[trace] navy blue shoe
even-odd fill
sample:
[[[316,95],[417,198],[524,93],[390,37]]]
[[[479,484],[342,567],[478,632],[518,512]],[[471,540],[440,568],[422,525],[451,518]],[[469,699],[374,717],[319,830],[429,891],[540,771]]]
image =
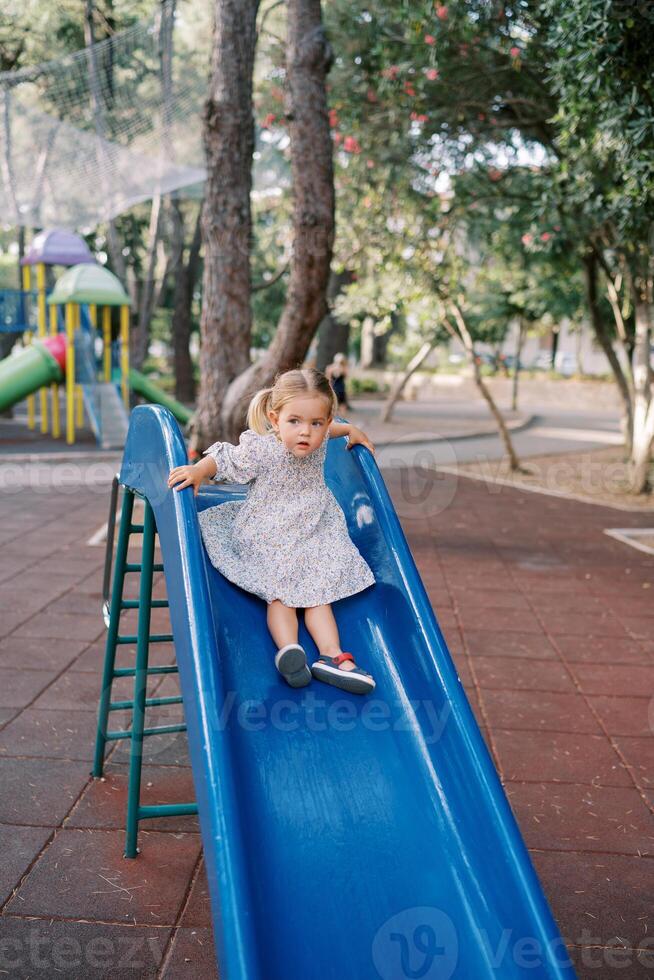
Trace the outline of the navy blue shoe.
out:
[[[275,665],[280,673],[291,687],[298,688],[308,685],[311,681],[312,676],[307,664],[306,653],[298,643],[291,643],[279,649],[275,657]]]
[[[375,682],[371,674],[356,666],[352,669],[342,669],[337,665],[347,660],[354,662],[354,657],[349,653],[343,652],[333,657],[321,655],[311,666],[311,674],[317,679],[352,693],[367,693],[375,688]]]

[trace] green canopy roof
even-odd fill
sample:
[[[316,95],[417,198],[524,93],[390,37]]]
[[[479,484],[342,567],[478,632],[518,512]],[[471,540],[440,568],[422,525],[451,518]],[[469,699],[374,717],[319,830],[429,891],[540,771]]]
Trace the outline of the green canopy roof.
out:
[[[109,306],[130,305],[130,300],[119,279],[107,269],[99,265],[79,264],[67,270],[56,282],[53,290],[48,297],[48,304],[84,303]]]

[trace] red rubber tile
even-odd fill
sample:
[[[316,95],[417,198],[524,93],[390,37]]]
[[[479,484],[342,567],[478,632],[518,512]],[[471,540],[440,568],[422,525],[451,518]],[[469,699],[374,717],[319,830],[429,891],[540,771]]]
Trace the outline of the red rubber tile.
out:
[[[510,728],[514,730],[546,731],[576,733],[600,733],[601,729],[581,695],[555,692],[496,690],[485,689],[482,693],[482,700],[488,723],[491,728]]]
[[[634,697],[588,696],[588,702],[597,713],[604,728],[611,735],[651,736],[654,732],[654,702],[651,698]]]
[[[652,884],[652,859],[616,855],[591,855],[574,852],[567,853],[564,861],[558,852],[533,852],[531,856],[564,937],[575,944],[639,946],[644,943],[651,945],[654,890]],[[603,971],[597,974],[598,978],[607,976]],[[651,955],[654,967],[654,949]]]
[[[557,635],[553,641],[565,660],[574,663],[578,662],[625,664],[633,663],[654,666],[654,661],[645,648],[642,643],[629,638],[624,639],[610,638],[567,636]]]
[[[457,607],[462,610],[474,611],[480,609],[522,609],[529,610],[529,604],[526,598],[516,589],[504,593],[493,589],[477,588],[455,593],[455,600]]]
[[[541,634],[505,633],[489,633],[484,630],[475,630],[465,629],[465,636],[470,656],[495,656],[558,660],[558,655],[547,638]]]
[[[542,732],[495,730],[493,735],[505,780],[524,781],[544,780],[559,783],[578,783],[586,785],[633,786],[631,778],[606,737],[589,734],[569,734]]]
[[[581,689],[584,693],[593,694],[652,697],[654,693],[654,666],[594,664],[575,664],[573,669]]]
[[[546,850],[603,851],[633,855],[654,856],[654,824],[651,813],[636,789],[625,787],[591,787],[574,784],[528,783],[506,782],[505,789],[529,847]]]
[[[0,758],[0,785],[2,789],[0,796],[0,822],[24,824],[53,827],[58,825],[77,799],[88,779],[89,765],[83,762],[45,759],[28,759]]]
[[[101,674],[74,672],[69,670],[58,678],[34,703],[35,708],[97,712],[101,689]],[[122,677],[114,680],[112,690],[113,700],[124,700],[131,699],[133,692],[133,678]],[[152,689],[148,688],[148,695]]]
[[[549,660],[521,659],[517,657],[487,657],[477,656],[474,660],[475,673],[481,689],[516,690],[535,690],[576,694],[576,689],[566,668],[557,661]]]
[[[96,922],[59,921],[55,919],[29,919],[5,914],[0,920],[0,928],[6,948],[3,952],[3,959],[10,967],[11,980],[53,980],[58,977],[67,980],[131,980],[155,980],[171,932],[170,928],[137,927],[124,925],[112,925]]]
[[[625,757],[629,770],[638,786],[644,790],[652,790],[654,786],[654,736],[642,737],[616,736],[614,740],[619,750]]]
[[[92,779],[66,822],[66,827],[78,827],[112,829],[124,829],[126,820],[128,771],[125,766],[114,766],[110,763],[106,766],[104,779]],[[184,803],[195,802],[195,792],[191,770],[187,768],[144,766],[142,770],[141,805],[155,805],[165,803]],[[178,816],[174,817],[152,818],[140,822],[140,828],[161,831],[180,831],[199,833],[198,816]]]
[[[8,708],[23,708],[36,698],[53,680],[56,676],[56,671],[36,670],[31,669],[25,670],[16,668],[0,667],[0,706]]]
[[[569,952],[579,980],[646,980],[650,980],[654,972],[654,954],[650,947],[646,949],[620,948],[616,946],[609,948],[589,945],[578,948],[571,948]],[[591,924],[589,928],[580,932],[583,937],[597,938]]]
[[[0,667],[12,667],[24,669],[30,669],[53,670],[58,672],[69,664],[87,645],[85,641],[58,640],[50,639],[46,640],[11,636],[0,641]]]
[[[464,607],[459,614],[464,632],[468,630],[480,630],[504,633],[509,632],[516,632],[522,634],[542,634],[543,630],[536,616],[527,609],[507,608],[476,608]]]
[[[623,639],[627,637],[625,629],[621,623],[609,612],[589,613],[579,613],[560,611],[553,614],[547,618],[547,629],[553,635],[579,636],[587,639],[598,636],[603,638],[612,637]]]
[[[0,906],[7,900],[25,872],[41,851],[52,831],[50,828],[38,827],[15,826],[8,824],[0,824],[0,852],[3,856],[0,866]],[[0,918],[0,936],[2,933],[2,922]]]
[[[204,861],[201,866],[197,877],[192,887],[188,902],[181,919],[180,926],[185,927],[212,927],[210,901]]]
[[[28,708],[15,718],[0,734],[0,756],[27,756],[91,761],[93,757],[97,725],[97,718],[93,713],[86,711],[63,711]],[[125,729],[130,716],[127,712],[114,712],[111,716],[111,728]]]
[[[176,930],[171,949],[170,954],[162,974],[162,980],[218,980],[212,930],[208,928],[183,928]]]
[[[84,640],[90,643],[98,639],[105,630],[100,613],[83,615],[67,613],[56,613],[45,611],[34,616],[15,631],[17,636],[49,639],[54,638]]]
[[[46,849],[7,907],[7,912],[38,916],[56,915],[61,917],[131,923],[135,925],[173,925],[180,910],[201,847],[199,835],[154,833],[145,831],[139,834],[140,853],[136,859],[124,859],[124,833],[116,830],[95,830],[61,829]]]

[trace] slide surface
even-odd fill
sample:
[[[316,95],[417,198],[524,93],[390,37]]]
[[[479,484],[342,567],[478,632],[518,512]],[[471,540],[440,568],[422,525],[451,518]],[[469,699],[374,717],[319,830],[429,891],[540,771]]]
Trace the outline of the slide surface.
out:
[[[29,345],[0,361],[0,411],[4,411],[44,386],[63,380],[65,363],[65,340],[58,336],[34,340]]]
[[[187,424],[192,414],[191,410],[174,398],[153,382],[145,375],[134,368],[129,368],[129,382],[131,389],[151,403],[162,405],[170,410],[174,417],[183,425]]]
[[[314,680],[306,689],[289,689],[273,667],[274,645],[266,627],[264,603],[223,578],[205,557],[196,511],[245,495],[246,488],[222,483],[193,496],[191,488],[177,493],[165,486],[170,467],[186,463],[186,448],[172,415],[160,406],[140,406],[132,411],[120,480],[151,500],[161,544],[209,885],[221,980],[348,980],[570,978],[576,977],[439,628],[374,457],[361,445],[346,452],[344,439],[329,440],[325,479],[344,511],[354,541],[375,572],[376,585],[333,605],[343,644],[376,677],[377,689],[368,696],[350,695]],[[301,618],[300,639],[312,661],[316,652]]]

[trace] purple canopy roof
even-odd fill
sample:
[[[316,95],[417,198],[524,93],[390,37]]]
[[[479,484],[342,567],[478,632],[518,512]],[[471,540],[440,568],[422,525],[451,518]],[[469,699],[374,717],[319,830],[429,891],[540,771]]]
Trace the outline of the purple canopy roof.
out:
[[[33,265],[41,263],[49,265],[59,265],[70,266],[80,264],[95,263],[95,259],[83,239],[71,232],[61,229],[53,229],[40,232],[34,239],[27,254],[21,261],[21,265]]]

